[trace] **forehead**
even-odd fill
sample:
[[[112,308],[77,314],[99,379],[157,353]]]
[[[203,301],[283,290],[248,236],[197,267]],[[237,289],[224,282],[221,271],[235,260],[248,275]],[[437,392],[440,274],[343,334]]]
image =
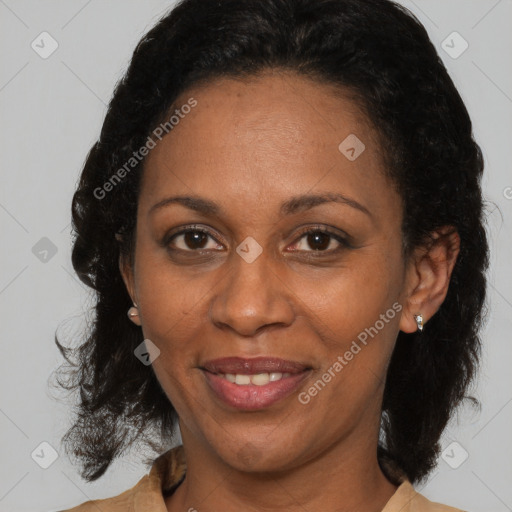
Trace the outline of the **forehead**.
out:
[[[384,208],[396,202],[393,190],[384,174],[380,148],[376,134],[356,103],[338,88],[287,72],[270,72],[248,79],[223,78],[185,91],[175,103],[178,110],[192,98],[198,103],[194,108],[181,112],[179,121],[148,155],[145,166],[139,207],[143,210],[170,194],[195,194],[235,207],[261,207],[262,202],[280,204],[290,196],[323,190],[356,196],[364,203],[373,203],[374,208]]]

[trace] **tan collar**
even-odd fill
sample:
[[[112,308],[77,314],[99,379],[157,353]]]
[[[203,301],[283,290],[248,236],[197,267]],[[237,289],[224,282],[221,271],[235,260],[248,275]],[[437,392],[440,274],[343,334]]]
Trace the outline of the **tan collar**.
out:
[[[164,498],[173,492],[185,478],[186,466],[183,445],[179,445],[159,456],[154,462],[149,474],[138,485],[134,495],[133,512],[146,512],[150,509],[154,512],[166,512]],[[394,463],[388,460],[382,460],[381,465],[388,478],[394,482],[398,487],[395,493],[386,504],[382,512],[463,512],[458,509],[433,503],[417,492],[405,475]]]

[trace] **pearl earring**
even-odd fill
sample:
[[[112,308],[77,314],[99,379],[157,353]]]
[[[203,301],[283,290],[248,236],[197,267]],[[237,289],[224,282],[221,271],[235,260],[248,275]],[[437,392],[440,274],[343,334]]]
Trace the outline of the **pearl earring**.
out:
[[[128,317],[131,319],[132,319],[139,316],[138,307],[134,302],[134,306],[129,309],[127,313]]]
[[[420,314],[416,315],[414,315],[414,317],[416,321],[418,330],[421,332],[423,329],[423,316]]]

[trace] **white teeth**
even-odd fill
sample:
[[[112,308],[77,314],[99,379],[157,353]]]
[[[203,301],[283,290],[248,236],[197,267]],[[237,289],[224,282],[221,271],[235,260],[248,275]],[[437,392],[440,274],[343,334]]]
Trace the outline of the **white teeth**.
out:
[[[272,372],[274,373],[263,373],[251,375],[241,374],[218,374],[227,380],[232,383],[236,383],[238,385],[247,385],[251,384],[261,386],[268,384],[269,382],[273,382],[278,381],[291,375],[290,373]]]
[[[235,381],[236,384],[241,385],[245,385],[250,384],[251,380],[251,376],[247,375],[240,374],[236,374]]]
[[[268,373],[260,373],[262,374],[257,374],[251,377],[251,380],[252,384],[257,385],[265,385],[269,383],[270,381],[270,377]]]

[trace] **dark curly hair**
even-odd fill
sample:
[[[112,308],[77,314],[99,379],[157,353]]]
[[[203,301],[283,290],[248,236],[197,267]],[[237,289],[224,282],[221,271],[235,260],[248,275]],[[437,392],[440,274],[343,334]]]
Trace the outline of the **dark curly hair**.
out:
[[[63,437],[67,453],[80,458],[81,476],[89,482],[98,479],[116,458],[138,441],[162,453],[176,433],[177,414],[150,366],[142,365],[132,352],[143,340],[143,331],[128,320],[126,313],[132,304],[119,270],[120,251],[133,262],[137,203],[144,158],[100,200],[97,192],[143,144],[152,130],[172,113],[179,95],[191,87],[221,77],[248,78],[268,69],[288,70],[350,93],[379,133],[387,173],[403,199],[404,219],[402,228],[405,255],[427,240],[430,233],[442,226],[454,226],[461,237],[460,250],[445,301],[421,333],[399,333],[386,377],[378,454],[379,462],[387,459],[403,470],[412,483],[423,480],[436,465],[440,437],[455,409],[466,399],[478,405],[477,399],[465,395],[477,372],[481,348],[479,333],[485,319],[486,276],[489,260],[481,185],[483,162],[481,151],[473,138],[470,118],[463,102],[421,23],[406,8],[387,0],[182,0],[151,29],[137,45],[127,72],[114,89],[99,139],[89,151],[72,203],[74,237],[71,261],[80,279],[95,292],[95,314],[80,346],[68,348],[55,340],[67,363],[57,369],[59,386],[81,392],[75,421]]]

